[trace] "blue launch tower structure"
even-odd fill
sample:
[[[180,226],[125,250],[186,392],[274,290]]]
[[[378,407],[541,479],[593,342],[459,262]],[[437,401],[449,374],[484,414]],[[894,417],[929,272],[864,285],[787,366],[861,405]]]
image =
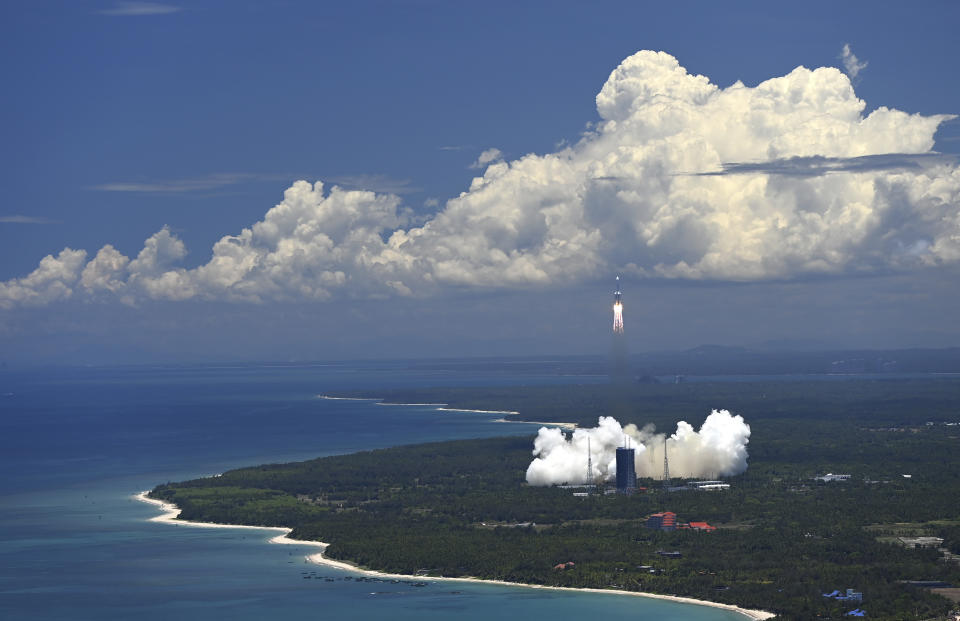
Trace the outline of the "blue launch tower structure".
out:
[[[635,451],[633,448],[621,447],[616,448],[616,488],[618,493],[625,494],[630,494],[635,492],[637,487],[637,481],[635,469]]]

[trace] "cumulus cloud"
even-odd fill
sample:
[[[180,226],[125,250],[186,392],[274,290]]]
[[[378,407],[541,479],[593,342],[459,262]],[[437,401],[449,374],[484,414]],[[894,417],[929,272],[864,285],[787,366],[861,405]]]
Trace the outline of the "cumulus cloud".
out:
[[[427,221],[412,216],[395,189],[385,193],[297,180],[261,221],[215,243],[209,260],[189,270],[176,265],[187,251],[168,229],[150,238],[139,256],[127,262],[110,251],[95,256],[86,280],[80,281],[84,266],[62,276],[60,296],[32,276],[3,283],[0,295],[3,305],[61,299],[76,290],[102,297],[112,292],[131,298],[246,300],[250,301],[429,295],[450,287],[542,287],[571,284],[615,271],[646,278],[740,281],[883,272],[960,263],[960,170],[955,159],[932,152],[937,127],[952,115],[926,116],[880,107],[867,114],[847,75],[835,68],[799,68],[750,88],[739,82],[722,89],[703,76],[689,74],[674,57],[662,52],[641,51],[625,59],[611,74],[596,97],[599,119],[579,142],[551,153],[506,161],[493,149],[480,154],[486,167],[459,196],[449,199]]]
[[[496,148],[490,148],[483,151],[478,157],[470,166],[470,168],[477,169],[482,169],[494,162],[502,160],[502,152]]]
[[[0,282],[0,308],[9,309],[19,305],[26,306],[36,306],[71,297],[73,293],[72,287],[84,266],[86,251],[66,248],[56,256],[48,255],[41,260],[38,267],[27,276],[23,278]]]
[[[126,283],[126,268],[130,262],[128,258],[115,249],[112,245],[108,244],[101,249],[94,258],[86,264],[80,276],[80,283],[89,292],[105,291],[116,292],[123,288]]]
[[[861,62],[852,51],[850,45],[845,43],[843,46],[841,53],[841,57],[846,73],[852,78],[856,78],[860,72],[868,66],[867,61]]]
[[[727,476],[741,473],[747,469],[747,447],[751,431],[743,418],[726,410],[712,410],[698,431],[685,421],[678,422],[676,430],[672,435],[657,434],[651,425],[641,429],[631,424],[622,427],[613,417],[600,417],[596,428],[578,429],[568,438],[557,428],[541,427],[534,441],[533,458],[526,473],[526,481],[532,485],[578,484],[612,480],[616,474],[616,449],[625,445],[628,438],[635,451],[635,471],[639,477],[662,478],[665,446],[668,455],[671,476],[683,478]],[[588,475],[588,462],[592,468]]]

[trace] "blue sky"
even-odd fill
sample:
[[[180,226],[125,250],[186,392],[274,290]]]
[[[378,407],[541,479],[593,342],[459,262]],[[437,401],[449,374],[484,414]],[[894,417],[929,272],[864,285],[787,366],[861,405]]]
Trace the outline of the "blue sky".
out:
[[[472,166],[485,150],[495,149],[506,166],[530,153],[545,156],[580,143],[584,131],[600,132],[596,97],[616,66],[639,50],[663,50],[692,75],[701,74],[722,90],[740,80],[747,89],[803,66],[844,68],[866,116],[881,106],[923,116],[959,113],[957,3],[765,3],[491,2],[482,4],[451,2],[8,2],[0,8],[4,200],[0,208],[0,282],[25,279],[45,256],[82,248],[88,262],[106,245],[133,260],[149,238],[168,226],[173,259],[139,280],[207,265],[215,242],[260,222],[297,179],[395,196],[386,208],[404,212],[403,221],[388,221],[380,237],[428,223],[487,169]],[[691,238],[717,233],[676,228],[646,265],[636,240],[601,232],[588,260],[544,264],[547,245],[514,238],[526,262],[486,264],[478,254],[504,250],[498,231],[486,231],[490,244],[456,265],[463,274],[432,266],[422,274],[383,277],[326,261],[268,287],[236,293],[246,280],[214,293],[191,275],[134,292],[132,280],[94,290],[69,284],[70,296],[0,308],[0,347],[11,360],[83,361],[516,353],[594,353],[606,349],[609,272],[626,268],[627,325],[633,351],[686,347],[706,342],[753,345],[768,340],[793,339],[851,346],[960,345],[960,332],[947,310],[957,302],[956,263],[948,243],[956,234],[930,223],[920,234],[911,222],[892,236],[873,230],[872,236],[925,252],[921,269],[862,240],[822,250],[830,265],[793,254],[758,267],[708,262]],[[889,144],[865,136],[862,149],[833,151],[798,146],[762,151],[771,158],[960,152],[960,123],[945,118],[933,131],[915,126],[916,140]],[[479,194],[468,223],[506,208],[525,191],[507,181],[495,207]],[[429,262],[447,246],[438,242],[403,259]],[[843,64],[844,43],[865,67],[856,72]],[[924,221],[922,196],[904,209]],[[948,199],[939,218],[946,222],[959,208]],[[940,174],[955,178],[956,160],[947,160]],[[925,131],[936,136],[933,147],[918,146]],[[507,274],[502,287],[491,279],[499,268]],[[443,230],[458,234],[453,216]],[[724,123],[717,115],[701,123]]]

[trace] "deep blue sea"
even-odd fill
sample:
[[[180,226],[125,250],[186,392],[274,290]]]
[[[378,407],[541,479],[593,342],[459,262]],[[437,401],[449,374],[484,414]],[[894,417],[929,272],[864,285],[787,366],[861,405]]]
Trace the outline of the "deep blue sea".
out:
[[[418,442],[512,434],[534,434],[536,425],[497,423],[499,415],[442,411],[426,406],[380,407],[369,401],[322,400],[316,397],[326,391],[409,387],[603,382],[600,377],[466,372],[456,370],[410,370],[402,363],[354,363],[326,365],[265,365],[98,368],[0,372],[0,619],[89,619],[186,620],[415,619],[623,619],[717,621],[743,618],[717,609],[615,595],[554,592],[516,587],[434,582],[425,587],[344,580],[352,574],[305,563],[303,557],[316,549],[268,544],[272,531],[190,528],[146,521],[158,513],[155,507],[132,500],[131,495],[161,483],[217,473],[233,467],[294,460]],[[335,581],[302,578],[305,571],[314,571]]]

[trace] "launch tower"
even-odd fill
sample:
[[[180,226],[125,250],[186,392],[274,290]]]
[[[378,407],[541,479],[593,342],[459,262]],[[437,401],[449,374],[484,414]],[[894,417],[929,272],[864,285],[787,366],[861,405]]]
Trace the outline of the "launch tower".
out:
[[[668,487],[670,482],[669,467],[668,463],[667,446],[667,437],[664,437],[664,468],[663,483],[664,487]]]
[[[587,472],[587,479],[586,483],[590,486],[594,482],[592,470],[592,454],[590,446],[590,439],[588,435],[588,449]]]
[[[616,448],[616,484],[617,492],[623,494],[630,494],[636,492],[637,482],[635,468],[635,449],[624,446]]]

